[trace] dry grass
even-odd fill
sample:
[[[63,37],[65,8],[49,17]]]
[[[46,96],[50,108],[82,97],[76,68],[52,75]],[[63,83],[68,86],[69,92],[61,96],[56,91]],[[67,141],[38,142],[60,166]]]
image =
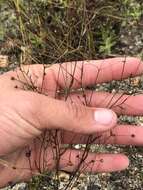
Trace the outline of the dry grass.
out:
[[[100,1],[96,0],[91,1],[89,0],[81,0],[77,1],[71,0],[47,0],[43,1],[37,0],[7,0],[3,1],[0,1],[0,7],[2,10],[1,15],[2,13],[0,31],[1,48],[0,53],[8,55],[11,67],[23,64],[52,64],[67,61],[85,60],[112,57],[122,55],[126,56],[127,54],[136,55],[142,55],[142,49],[138,48],[135,52],[130,52],[129,49],[130,43],[124,44],[121,39],[122,33],[124,29],[138,28],[142,27],[141,19],[143,16],[141,11],[143,6],[142,1],[132,0],[119,0],[115,1],[111,0],[104,0]],[[55,173],[42,174],[39,178],[35,178],[29,185],[29,189],[43,189],[45,184],[50,190],[59,188],[61,181],[58,166],[58,158],[57,161],[57,169]],[[76,172],[70,174],[70,179],[65,189],[71,189],[74,185],[71,183],[76,183],[79,176],[80,164],[79,164]],[[85,154],[83,157],[83,162],[87,155],[86,154],[92,147],[89,146],[92,139],[91,136],[87,141],[86,145],[80,148],[84,150]],[[66,99],[70,93],[72,85],[72,79],[71,84],[65,92]],[[112,83],[107,89],[111,91],[115,90]],[[54,131],[52,136],[56,137],[58,131]],[[101,151],[101,147],[98,146],[95,151]],[[83,92],[83,98],[84,96],[84,90],[81,85]],[[58,143],[56,141],[53,146]],[[112,150],[111,146],[108,150]],[[57,158],[60,156],[57,153]],[[72,77],[74,78],[74,73]]]

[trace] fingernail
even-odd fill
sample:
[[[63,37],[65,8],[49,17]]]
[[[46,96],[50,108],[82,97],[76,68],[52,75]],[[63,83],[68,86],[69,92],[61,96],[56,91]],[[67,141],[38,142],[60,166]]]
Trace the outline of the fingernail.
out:
[[[116,116],[114,112],[113,111],[100,108],[98,110],[97,108],[94,114],[94,118],[97,124],[104,125],[111,125],[115,119]]]

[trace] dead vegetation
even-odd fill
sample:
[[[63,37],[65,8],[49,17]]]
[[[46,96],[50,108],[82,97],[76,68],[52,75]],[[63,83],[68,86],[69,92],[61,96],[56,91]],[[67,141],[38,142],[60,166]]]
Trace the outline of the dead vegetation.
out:
[[[25,64],[49,64],[60,63],[66,61],[86,60],[112,57],[124,55],[142,56],[143,43],[142,30],[143,26],[142,19],[143,18],[142,11],[143,5],[142,1],[132,0],[118,0],[116,1],[110,0],[95,1],[85,0],[76,1],[72,0],[42,0],[44,1],[36,0],[7,0],[3,1],[1,0],[0,3],[1,14],[0,35],[0,52],[2,55],[0,65],[0,67],[7,67],[8,69]],[[131,190],[136,189],[141,190],[142,182],[142,172],[139,171],[141,167],[136,161],[140,156],[141,150],[136,148],[130,149],[119,147],[114,148],[110,146],[105,148],[106,147],[94,147],[95,151],[126,151],[128,155],[132,152],[137,156],[135,160],[133,155],[132,159],[135,163],[136,171],[128,170],[115,175],[99,175],[99,178],[94,177],[84,183],[83,188],[85,183],[89,183],[88,187],[92,190],[92,184],[96,184],[101,189],[127,189]],[[57,169],[56,173],[45,173],[34,179],[29,185],[28,189],[42,189],[46,188],[51,190],[54,189],[61,188],[63,178],[68,178],[66,189],[71,189],[75,186],[74,182],[80,189],[82,185],[77,183],[80,178],[79,173],[67,174],[62,178],[63,173],[59,173],[58,168],[58,159],[57,161]],[[112,91],[120,84],[114,82],[108,86],[103,86],[104,90]],[[87,153],[91,147],[88,146],[91,140],[90,137],[85,146],[79,146],[78,148],[83,149]],[[129,177],[129,184],[122,183],[123,186],[118,186],[118,177],[125,182]],[[138,181],[134,183],[134,177],[137,173],[139,176]],[[130,84],[124,86],[126,91],[129,90]],[[53,131],[53,136],[57,136],[57,131]],[[8,65],[7,55],[9,58],[9,68]],[[66,92],[70,93],[70,88]],[[126,122],[130,122],[128,118]],[[140,158],[140,162],[142,162],[142,158]],[[125,90],[121,88],[118,90]],[[129,185],[131,182],[131,188]]]

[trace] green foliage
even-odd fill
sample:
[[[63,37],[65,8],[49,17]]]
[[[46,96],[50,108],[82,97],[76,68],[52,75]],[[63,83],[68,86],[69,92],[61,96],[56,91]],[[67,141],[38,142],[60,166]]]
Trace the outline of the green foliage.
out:
[[[96,59],[99,58],[111,57],[115,54],[125,54],[125,52],[120,49],[120,28],[124,25],[125,27],[131,23],[133,27],[141,18],[142,12],[142,4],[135,0],[119,0],[115,1],[111,0],[101,0],[103,1],[95,0],[80,0],[78,1],[72,0],[7,0],[0,0],[0,6],[1,4],[9,10],[9,14],[3,16],[4,18],[0,26],[0,40],[4,41],[6,45],[8,40],[12,44],[10,48],[5,48],[6,53],[16,57],[20,63],[24,64],[37,63],[42,63],[49,64],[59,62],[74,60]],[[46,173],[45,176],[41,176],[28,185],[30,190],[38,189],[43,181],[49,180],[48,176]],[[52,183],[49,189],[55,186]],[[66,89],[64,93],[68,93],[68,89]]]
[[[134,0],[122,0],[123,7],[124,11],[123,9],[123,14],[128,21],[130,20],[133,21],[139,21],[139,20],[143,14],[143,4],[140,3]]]
[[[6,1],[4,0],[0,0],[0,5]]]
[[[66,0],[33,0],[29,1],[25,0],[10,0],[2,1],[5,7],[10,8],[10,14],[4,17],[3,21],[4,27],[0,26],[0,38],[3,39],[7,36],[11,36],[11,41],[16,41],[15,48],[17,48],[16,52],[23,52],[20,47],[25,47],[25,49],[32,49],[30,51],[31,62],[41,63],[49,63],[74,60],[95,59],[102,56],[107,57],[112,55],[118,53],[118,48],[116,48],[117,52],[113,48],[121,46],[119,37],[120,33],[120,27],[122,26],[126,27],[129,23],[133,25],[141,18],[142,10],[142,4],[135,0],[117,0],[116,2],[111,0],[105,1],[101,1],[93,0],[95,1],[83,0],[78,1],[70,0],[72,1]],[[5,27],[10,24],[9,28]],[[24,58],[23,61],[28,59]]]
[[[1,24],[0,27],[0,40],[3,40],[4,38],[4,30]]]
[[[116,38],[114,30],[112,29],[102,27],[101,30],[102,39],[101,44],[99,48],[99,52],[100,52],[106,55],[111,55],[112,51],[112,49],[116,43]]]

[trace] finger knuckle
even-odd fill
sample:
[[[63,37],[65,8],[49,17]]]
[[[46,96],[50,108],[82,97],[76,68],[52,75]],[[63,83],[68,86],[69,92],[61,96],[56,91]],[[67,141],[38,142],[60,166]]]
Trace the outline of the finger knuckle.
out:
[[[83,118],[85,118],[87,111],[84,107],[84,106],[74,103],[70,103],[69,105],[68,103],[68,111],[70,115],[73,119],[75,121],[79,123],[82,119],[83,121]]]

